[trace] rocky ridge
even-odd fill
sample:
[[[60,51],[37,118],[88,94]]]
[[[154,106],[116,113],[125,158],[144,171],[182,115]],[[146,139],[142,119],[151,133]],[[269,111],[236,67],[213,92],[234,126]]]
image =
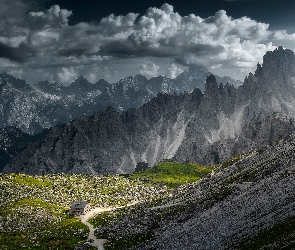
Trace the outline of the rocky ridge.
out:
[[[182,74],[175,79],[171,79],[161,76],[148,79],[142,75],[138,75],[134,77],[127,77],[113,84],[110,84],[104,80],[100,80],[92,85],[85,77],[79,77],[67,87],[55,82],[51,83],[47,81],[40,82],[33,86],[27,84],[24,80],[18,79],[6,73],[0,73],[0,127],[13,126],[19,128],[24,132],[31,134],[39,133],[45,128],[49,128],[59,123],[67,122],[85,115],[90,115],[95,112],[105,110],[108,106],[112,106],[121,111],[131,108],[138,108],[151,99],[159,93],[178,93],[186,91],[191,93],[195,86],[199,86],[203,90],[206,77],[210,73],[201,67],[183,72]],[[229,81],[237,85],[242,83],[229,78],[223,77],[219,81]]]

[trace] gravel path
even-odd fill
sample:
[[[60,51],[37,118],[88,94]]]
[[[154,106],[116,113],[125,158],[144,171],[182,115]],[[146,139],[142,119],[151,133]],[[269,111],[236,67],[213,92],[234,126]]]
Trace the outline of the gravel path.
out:
[[[98,214],[108,211],[114,210],[119,208],[126,207],[126,206],[121,206],[119,207],[113,207],[103,208],[97,207],[91,210],[91,211],[84,215],[81,215],[80,218],[82,223],[89,227],[90,232],[89,233],[88,239],[92,239],[94,241],[90,244],[93,246],[97,247],[98,250],[104,250],[103,244],[107,242],[107,240],[105,239],[97,239],[94,234],[94,227],[88,222],[87,221],[91,218]],[[127,206],[131,206],[137,204],[135,203],[130,203],[132,204],[128,204]]]
[[[111,207],[107,208],[102,208],[96,207],[86,214],[85,215],[81,215],[80,218],[82,223],[89,227],[90,232],[89,233],[88,239],[92,239],[94,241],[90,244],[93,246],[97,247],[98,250],[104,250],[103,244],[108,240],[104,239],[97,239],[94,234],[94,227],[88,222],[87,221],[91,218],[100,213],[102,213],[106,211],[110,211],[114,209],[116,209]]]

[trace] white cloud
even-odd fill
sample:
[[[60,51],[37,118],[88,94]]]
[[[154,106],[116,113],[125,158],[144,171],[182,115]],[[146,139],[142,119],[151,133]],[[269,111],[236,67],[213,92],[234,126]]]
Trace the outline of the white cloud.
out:
[[[160,67],[149,60],[144,63],[143,63],[138,66],[139,72],[141,74],[147,77],[148,78],[157,76],[159,73],[158,71]]]
[[[46,26],[55,27],[66,26],[68,23],[68,18],[72,15],[72,11],[67,10],[65,9],[61,9],[59,5],[54,5],[49,9],[44,12],[41,11],[37,12],[29,12],[28,15],[28,20],[31,30],[32,28],[39,29],[40,29]]]
[[[184,71],[180,68],[174,63],[172,63],[168,69],[167,72],[167,77],[173,79],[177,77],[177,76],[183,72]]]
[[[74,81],[78,76],[74,68],[73,67],[67,68],[63,67],[60,72],[57,73],[57,81],[63,84],[70,83]]]
[[[295,37],[295,33],[291,34],[290,34],[285,30],[278,30],[273,32],[273,37],[275,40],[282,41],[284,40],[289,41],[294,41]]]
[[[123,59],[126,64],[136,57],[141,61],[138,72],[148,77],[159,75],[159,65],[155,65],[155,58],[165,58],[170,61],[174,60],[175,64],[166,65],[167,75],[174,78],[180,71],[176,63],[187,66],[199,65],[214,69],[236,72],[247,72],[255,67],[257,62],[261,60],[266,51],[274,49],[273,44],[287,46],[293,44],[295,34],[290,34],[284,30],[270,30],[268,24],[258,22],[248,17],[232,18],[222,9],[209,18],[202,18],[193,14],[182,16],[174,10],[173,5],[165,4],[158,8],[149,8],[144,15],[130,13],[124,16],[116,16],[112,14],[104,18],[98,23],[82,23],[72,26],[67,23],[72,14],[71,10],[64,9],[57,5],[52,6],[48,10],[29,12],[30,5],[21,0],[1,0],[0,5],[0,71],[18,68],[23,70],[23,75],[27,77],[35,70],[35,78],[43,78],[42,74],[36,71],[42,69],[44,75],[55,75],[56,79],[66,84],[80,74],[87,76],[93,81],[100,77],[111,78],[117,68],[110,69],[110,65],[119,65],[114,62]],[[132,68],[125,76],[130,74]]]

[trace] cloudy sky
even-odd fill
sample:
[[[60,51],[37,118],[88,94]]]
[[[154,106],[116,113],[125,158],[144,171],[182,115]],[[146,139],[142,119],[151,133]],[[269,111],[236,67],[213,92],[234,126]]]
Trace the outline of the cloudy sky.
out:
[[[175,0],[167,1],[99,0],[0,0],[0,71],[9,73],[17,77],[22,78],[33,84],[41,80],[57,81],[66,85],[73,81],[77,76],[84,75],[90,82],[95,82],[102,78],[108,81],[113,82],[130,75],[142,74],[148,77],[163,75],[173,78],[189,67],[204,66],[214,73],[222,76],[228,75],[236,79],[243,79],[249,71],[253,71],[256,66],[257,62],[262,62],[262,57],[266,51],[275,49],[279,45],[295,50],[295,1],[285,0]]]

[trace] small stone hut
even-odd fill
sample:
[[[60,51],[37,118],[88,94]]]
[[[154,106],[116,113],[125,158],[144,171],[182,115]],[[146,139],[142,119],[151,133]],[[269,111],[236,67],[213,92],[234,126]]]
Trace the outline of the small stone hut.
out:
[[[90,211],[91,207],[91,203],[88,201],[74,201],[72,205],[70,207],[70,214],[73,215],[83,215]]]

